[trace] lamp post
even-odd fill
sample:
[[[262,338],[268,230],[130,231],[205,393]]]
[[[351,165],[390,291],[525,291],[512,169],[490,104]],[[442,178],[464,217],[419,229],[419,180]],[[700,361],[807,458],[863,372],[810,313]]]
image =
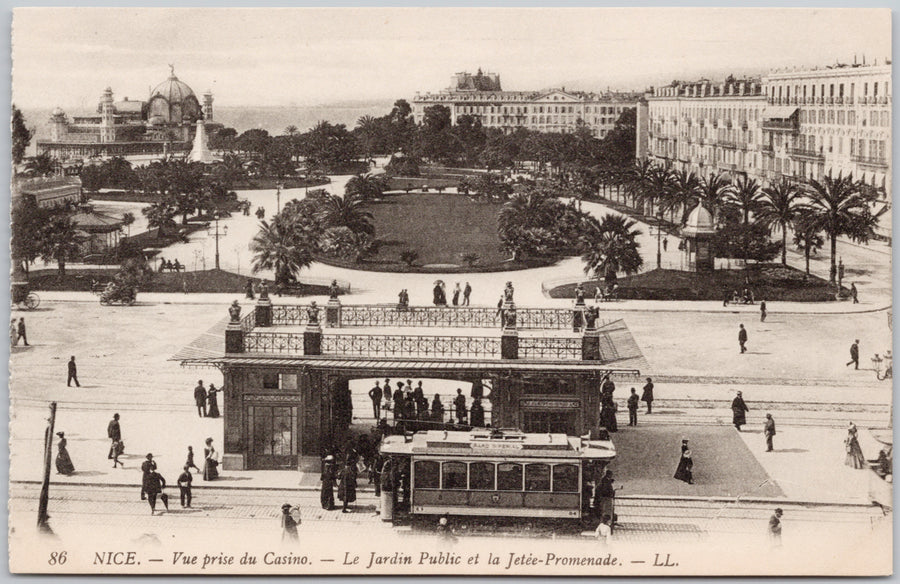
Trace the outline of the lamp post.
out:
[[[219,228],[219,218],[215,217],[215,228],[213,232],[208,227],[207,234],[215,238],[215,268],[220,270],[219,239],[227,234],[228,226],[223,226],[221,232]]]
[[[276,186],[276,194],[277,204],[276,209],[277,209],[276,213],[280,213],[280,199],[281,189],[283,188],[283,184],[281,183],[277,183]]]

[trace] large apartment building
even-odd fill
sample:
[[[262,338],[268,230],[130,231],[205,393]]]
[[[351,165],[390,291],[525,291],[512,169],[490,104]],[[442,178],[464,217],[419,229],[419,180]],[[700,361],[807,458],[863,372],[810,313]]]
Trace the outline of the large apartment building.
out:
[[[890,198],[891,188],[891,64],[881,65],[838,65],[826,68],[771,72],[762,78],[728,79],[718,84],[710,81],[680,82],[653,89],[638,110],[638,129],[647,135],[637,137],[637,157],[671,164],[705,175],[716,172],[750,176],[765,184],[787,177],[792,180],[817,179],[828,173],[848,173],[883,191],[885,197]]]
[[[478,118],[484,127],[500,128],[508,134],[519,128],[545,132],[570,132],[575,130],[580,122],[585,124],[595,137],[602,138],[614,127],[617,120],[626,109],[636,107],[641,94],[608,92],[602,94],[568,91],[563,88],[544,91],[502,91],[499,75],[491,73],[483,74],[480,69],[475,75],[464,72],[453,75],[450,88],[434,93],[417,93],[412,101],[412,109],[416,123],[422,122],[426,108],[435,105],[448,106],[454,125],[460,116],[469,115]]]

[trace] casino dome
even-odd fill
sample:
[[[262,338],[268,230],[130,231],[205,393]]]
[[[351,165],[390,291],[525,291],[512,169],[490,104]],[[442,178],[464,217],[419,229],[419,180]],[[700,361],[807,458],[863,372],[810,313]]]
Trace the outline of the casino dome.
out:
[[[193,90],[185,83],[178,79],[174,72],[174,67],[170,66],[171,71],[168,79],[156,86],[151,92],[148,104],[147,118],[151,125],[192,123],[202,117],[200,104]]]

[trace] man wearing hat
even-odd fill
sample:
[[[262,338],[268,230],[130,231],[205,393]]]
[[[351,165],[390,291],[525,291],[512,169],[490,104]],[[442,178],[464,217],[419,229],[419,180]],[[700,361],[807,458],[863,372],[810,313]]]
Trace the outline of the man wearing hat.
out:
[[[742,397],[742,392],[738,391],[732,402],[731,407],[733,415],[733,425],[740,433],[741,429],[741,426],[746,424],[746,419],[745,412],[749,411]]]
[[[776,433],[775,425],[774,420],[771,414],[767,412],[766,416],[766,420],[764,426],[764,433],[766,440],[766,445],[767,447],[766,452],[771,452],[774,450],[773,445],[773,438]]]
[[[153,458],[152,452],[146,455],[146,460],[142,462],[141,466],[142,476],[142,481],[141,500],[146,499],[148,481],[151,473],[157,470],[157,465]]]
[[[181,474],[178,478],[177,482],[180,492],[180,503],[183,508],[190,508],[192,500],[192,482],[193,478],[190,470],[191,466],[185,465]]]
[[[166,485],[165,479],[153,469],[147,475],[144,481],[144,490],[151,509],[151,515],[155,515],[155,509],[157,496],[159,495],[167,511],[168,509],[168,497],[163,491]],[[155,462],[153,467],[155,470]]]
[[[323,509],[331,511],[335,509],[334,496],[335,473],[334,456],[328,454],[324,459],[321,480],[320,501]]]

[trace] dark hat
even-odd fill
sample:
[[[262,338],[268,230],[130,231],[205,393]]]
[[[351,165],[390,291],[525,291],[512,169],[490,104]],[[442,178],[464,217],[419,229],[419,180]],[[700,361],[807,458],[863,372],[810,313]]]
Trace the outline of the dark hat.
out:
[[[288,510],[292,508],[292,506],[290,503],[286,503],[281,506],[282,510]]]
[[[57,432],[56,435],[60,437],[64,437],[64,432],[60,431],[61,432]]]

